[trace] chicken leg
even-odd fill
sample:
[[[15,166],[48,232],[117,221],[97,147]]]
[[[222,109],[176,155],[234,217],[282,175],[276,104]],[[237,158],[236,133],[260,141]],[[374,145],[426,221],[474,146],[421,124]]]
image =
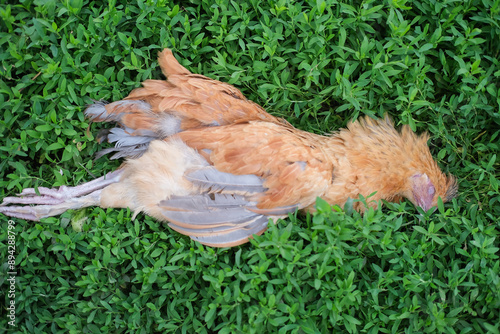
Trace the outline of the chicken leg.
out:
[[[0,205],[0,212],[9,216],[22,219],[37,221],[44,218],[58,215],[70,209],[78,209],[90,206],[99,205],[101,191],[109,185],[118,182],[123,170],[116,170],[96,179],[80,185],[73,187],[62,186],[57,189],[52,188],[40,187],[36,190],[33,188],[24,189],[19,195],[21,197],[6,197]],[[10,204],[20,204],[22,205],[6,206]],[[29,206],[33,204],[36,206]]]

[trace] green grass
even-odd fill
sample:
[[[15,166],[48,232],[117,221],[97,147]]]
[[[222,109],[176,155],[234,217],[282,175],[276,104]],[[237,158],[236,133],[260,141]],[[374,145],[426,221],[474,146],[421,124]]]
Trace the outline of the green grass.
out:
[[[1,197],[18,193],[23,187],[75,185],[106,173],[120,164],[103,158],[94,161],[92,157],[99,148],[93,137],[100,125],[90,125],[82,112],[91,99],[120,100],[147,78],[162,78],[156,59],[157,51],[169,46],[184,66],[195,72],[234,84],[249,98],[302,129],[318,133],[332,132],[356,116],[392,114],[397,124],[409,124],[416,132],[428,131],[431,135],[430,148],[441,167],[459,178],[459,196],[433,214],[421,216],[411,204],[389,205],[382,210],[370,210],[363,216],[318,202],[318,213],[313,217],[291,216],[250,243],[233,249],[213,249],[196,243],[142,214],[133,222],[129,210],[88,209],[35,223],[14,219],[16,236],[16,331],[27,333],[154,333],[500,333],[500,263],[499,259],[500,171],[500,0],[436,1],[432,0],[246,1],[194,0],[190,2],[152,1],[128,1],[40,0],[0,1],[0,179]],[[2,259],[0,328],[12,330],[7,317],[7,234],[8,218],[0,214],[0,250]],[[82,218],[84,223],[81,233],[74,230],[71,225]]]

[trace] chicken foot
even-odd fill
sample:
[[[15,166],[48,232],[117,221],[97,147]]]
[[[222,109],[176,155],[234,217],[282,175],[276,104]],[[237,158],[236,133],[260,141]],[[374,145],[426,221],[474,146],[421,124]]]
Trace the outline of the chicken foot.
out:
[[[16,197],[6,197],[0,205],[0,212],[8,216],[16,218],[37,221],[43,218],[59,215],[69,209],[77,209],[95,205],[99,205],[101,191],[109,185],[118,182],[123,170],[117,170],[109,173],[104,176],[80,185],[73,187],[62,186],[57,189],[42,187],[38,187],[38,195],[34,188],[29,188],[25,189]],[[8,206],[11,204],[22,204],[18,205]],[[36,206],[29,206],[33,204]]]

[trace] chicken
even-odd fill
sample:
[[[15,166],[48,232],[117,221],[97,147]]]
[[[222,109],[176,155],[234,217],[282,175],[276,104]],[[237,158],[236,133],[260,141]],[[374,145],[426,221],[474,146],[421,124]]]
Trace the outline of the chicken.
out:
[[[25,189],[16,197],[4,197],[0,210],[5,215],[34,221],[59,214],[67,210],[93,206],[105,208],[131,208],[136,216],[141,211],[167,224],[173,229],[203,244],[215,247],[231,247],[247,242],[249,238],[266,230],[270,219],[274,222],[296,210],[313,211],[316,198],[321,197],[332,204],[344,205],[348,199],[373,194],[369,206],[376,206],[382,199],[396,202],[404,198],[426,211],[437,205],[438,196],[447,202],[457,194],[456,178],[444,174],[433,159],[427,144],[428,134],[417,135],[406,125],[398,132],[387,114],[384,119],[361,118],[329,136],[322,136],[298,130],[285,121],[269,114],[261,107],[245,98],[239,90],[230,85],[191,73],[177,62],[169,49],[159,53],[159,64],[167,80],[148,80],[123,100],[111,103],[97,102],[86,109],[85,114],[94,122],[108,121],[117,123],[117,127],[99,132],[98,140],[114,143],[114,147],[104,149],[98,155],[113,153],[112,158],[127,158],[120,168],[99,178],[75,187],[45,188]],[[366,208],[357,201],[354,208],[362,212]]]

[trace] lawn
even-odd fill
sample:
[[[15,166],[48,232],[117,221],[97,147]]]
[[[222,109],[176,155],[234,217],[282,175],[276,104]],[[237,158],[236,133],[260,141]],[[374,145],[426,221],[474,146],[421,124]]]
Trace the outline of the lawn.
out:
[[[118,101],[147,78],[163,79],[156,60],[158,51],[168,46],[187,69],[235,85],[249,98],[303,130],[325,134],[345,126],[352,119],[362,115],[379,116],[389,113],[398,125],[409,124],[416,132],[430,132],[430,150],[444,171],[457,175],[460,195],[431,214],[420,213],[408,202],[389,204],[378,210],[371,209],[363,216],[347,208],[332,207],[319,199],[315,216],[292,215],[249,243],[232,249],[214,249],[199,244],[142,214],[133,221],[131,211],[94,208],[68,213],[37,223],[0,216],[0,252],[2,260],[0,329],[26,333],[404,333],[500,333],[500,189],[500,0],[437,1],[371,0],[289,1],[285,0],[245,1],[200,0],[188,1],[149,1],[23,0],[16,2],[0,0],[0,198],[14,194],[26,187],[75,185],[103,175],[121,164],[105,157],[93,160],[100,146],[93,140],[101,125],[88,123],[82,112],[92,100]],[[13,300],[15,321],[8,317]],[[15,275],[16,285],[6,280]]]

